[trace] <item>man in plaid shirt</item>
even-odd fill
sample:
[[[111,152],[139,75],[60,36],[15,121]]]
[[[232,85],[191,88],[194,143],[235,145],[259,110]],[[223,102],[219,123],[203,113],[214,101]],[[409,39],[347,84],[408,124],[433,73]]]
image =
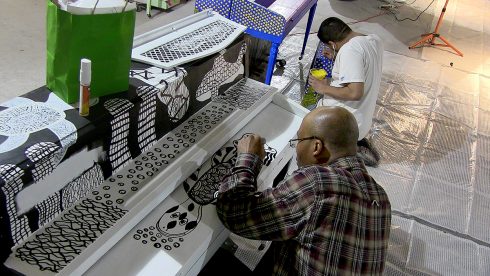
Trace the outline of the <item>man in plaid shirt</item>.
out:
[[[262,160],[265,154],[262,138],[254,134],[241,139],[238,144],[236,164],[231,174],[224,179],[220,186],[217,204],[217,213],[224,225],[233,232],[246,238],[264,240],[281,241],[278,247],[274,249],[274,275],[379,275],[383,273],[391,222],[391,206],[387,195],[383,189],[368,173],[362,161],[356,157],[356,146],[358,135],[358,128],[354,116],[342,107],[319,107],[305,116],[297,133],[297,139],[290,140],[290,145],[296,147],[298,169],[275,187],[257,193],[256,179],[262,165]]]

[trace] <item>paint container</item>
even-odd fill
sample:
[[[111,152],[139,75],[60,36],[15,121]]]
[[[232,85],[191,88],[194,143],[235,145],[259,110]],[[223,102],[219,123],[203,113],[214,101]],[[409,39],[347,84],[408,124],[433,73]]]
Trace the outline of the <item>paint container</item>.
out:
[[[312,76],[319,80],[323,80],[327,75],[327,74],[326,70],[322,69],[310,69],[310,72]],[[311,91],[315,92],[314,91],[312,87],[310,87]]]
[[[90,95],[91,73],[91,60],[87,59],[81,59],[80,70],[80,86],[79,109],[79,114],[82,116],[89,116],[90,99]]]
[[[313,105],[316,105],[318,99],[317,96],[318,96],[311,86],[309,86],[307,91],[303,97],[301,104],[303,106],[308,108],[309,107]],[[327,75],[327,74],[326,70],[322,69],[311,69],[310,72],[312,76],[319,80],[320,80],[324,79]]]

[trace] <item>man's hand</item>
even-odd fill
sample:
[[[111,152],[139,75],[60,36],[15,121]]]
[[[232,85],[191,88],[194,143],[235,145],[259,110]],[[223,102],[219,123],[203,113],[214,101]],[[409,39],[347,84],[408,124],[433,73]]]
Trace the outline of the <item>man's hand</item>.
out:
[[[237,154],[244,153],[249,153],[258,155],[262,161],[265,157],[264,142],[265,140],[263,138],[258,135],[254,134],[248,134],[243,137],[243,138],[239,140],[237,147]]]
[[[329,45],[329,44],[321,42],[323,43],[323,55],[332,61],[334,60],[336,53],[337,52],[330,47],[336,46],[333,44]]]
[[[319,80],[316,78],[310,73],[308,80],[308,82],[313,89],[317,92],[323,94],[325,93],[325,87],[328,87],[330,84],[330,80],[326,78],[322,80]]]

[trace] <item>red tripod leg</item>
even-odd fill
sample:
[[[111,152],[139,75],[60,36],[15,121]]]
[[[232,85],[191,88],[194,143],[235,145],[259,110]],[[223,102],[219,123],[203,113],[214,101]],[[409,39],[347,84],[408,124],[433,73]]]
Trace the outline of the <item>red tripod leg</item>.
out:
[[[430,33],[432,34],[429,34],[421,39],[410,46],[409,45],[409,49],[412,49],[416,47],[425,42],[430,43],[432,43],[433,37],[434,39],[434,34]]]
[[[451,48],[461,56],[463,57],[463,53],[461,52],[450,43],[442,36],[440,35],[439,37],[447,46]]]

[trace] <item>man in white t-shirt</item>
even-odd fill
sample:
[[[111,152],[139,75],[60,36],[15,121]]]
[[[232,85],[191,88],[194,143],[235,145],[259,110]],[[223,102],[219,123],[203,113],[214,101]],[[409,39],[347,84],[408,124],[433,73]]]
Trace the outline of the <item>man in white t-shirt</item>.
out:
[[[373,34],[366,35],[352,31],[348,25],[338,18],[330,17],[323,21],[318,32],[318,37],[325,47],[324,55],[330,59],[335,59],[331,79],[318,80],[310,75],[308,82],[316,92],[323,94],[323,99],[319,100],[316,106],[341,106],[353,113],[357,121],[359,129],[359,152],[367,165],[376,166],[380,157],[365,138],[370,130],[375,107],[380,85],[382,70],[383,44],[380,38]]]

